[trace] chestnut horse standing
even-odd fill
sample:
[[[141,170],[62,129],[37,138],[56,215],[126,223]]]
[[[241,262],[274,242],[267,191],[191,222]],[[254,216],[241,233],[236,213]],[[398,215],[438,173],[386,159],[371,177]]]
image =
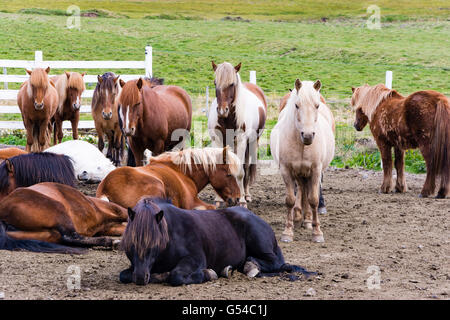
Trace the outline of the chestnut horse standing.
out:
[[[50,146],[51,134],[51,120],[57,110],[59,101],[58,94],[53,84],[49,79],[48,75],[50,67],[45,69],[36,68],[32,71],[26,70],[31,77],[22,84],[18,94],[17,101],[21,112],[24,125],[27,132],[27,142],[26,151],[37,152],[42,151]]]
[[[191,100],[186,91],[179,87],[175,86],[160,85],[154,86],[147,85],[145,80],[141,78],[137,80],[131,80],[127,82],[121,82],[122,90],[119,100],[120,106],[120,114],[124,132],[128,137],[128,142],[137,166],[143,166],[144,152],[148,148],[154,155],[158,155],[180,144],[183,146],[184,139],[189,133],[191,126],[192,109]]]
[[[118,82],[119,77],[110,71],[100,76],[98,74],[98,82],[94,91],[92,102],[91,111],[98,137],[98,149],[103,152],[104,146],[104,135],[107,135],[108,145],[107,156],[116,166],[120,165],[124,147],[124,140],[119,122],[118,105],[118,99],[121,89]]]
[[[79,112],[81,105],[81,96],[86,87],[83,78],[86,73],[71,72],[66,71],[63,75],[55,76],[50,78],[54,83],[59,96],[59,103],[58,108],[54,116],[54,144],[61,143],[63,136],[62,122],[68,119],[71,123],[72,129],[72,135],[74,140],[78,139],[78,134]]]
[[[400,95],[397,91],[389,89],[382,84],[372,86],[366,85],[356,88],[352,88],[353,94],[351,104],[356,110],[355,129],[361,132],[368,122],[371,130],[381,154],[383,166],[384,176],[381,192],[386,193],[390,192],[392,183],[392,158],[391,149],[394,148],[395,160],[395,166],[397,173],[397,181],[395,187],[396,192],[407,192],[407,187],[404,172],[404,156],[405,150],[419,148],[426,162],[427,174],[420,196],[427,197],[435,193],[435,183],[436,177],[440,176],[441,182],[437,198],[444,198],[448,195],[450,188],[450,105],[449,100],[445,95],[432,90],[416,92],[406,97]]]
[[[209,133],[214,147],[222,147],[225,145],[230,145],[238,156],[243,166],[239,181],[241,192],[240,204],[243,205],[251,201],[251,197],[249,187],[256,177],[256,173],[258,141],[264,129],[267,111],[267,104],[265,96],[262,90],[254,84],[248,83],[242,83],[239,73],[241,63],[234,67],[229,62],[225,62],[217,66],[212,60],[212,66],[215,73],[216,98],[211,105],[209,113],[208,124]]]
[[[145,195],[171,199],[175,206],[187,209],[214,209],[215,207],[200,200],[197,195],[209,183],[221,197],[231,205],[237,202],[240,195],[236,177],[240,169],[240,162],[236,155],[227,148],[205,148],[201,149],[188,149],[164,153],[157,157],[151,158],[150,164],[137,168],[127,167],[117,168],[105,177],[98,187],[96,197],[106,199],[125,207],[134,207],[139,199]]]
[[[127,221],[127,210],[115,204],[92,197],[86,196],[74,188],[66,185],[46,182],[38,184],[25,188],[18,188],[0,202],[0,221],[11,227],[11,231],[7,231],[7,237],[19,240],[32,239],[46,242],[85,247],[99,246],[112,247],[114,243],[112,239],[103,236],[121,236],[125,229],[125,225],[123,223]]]

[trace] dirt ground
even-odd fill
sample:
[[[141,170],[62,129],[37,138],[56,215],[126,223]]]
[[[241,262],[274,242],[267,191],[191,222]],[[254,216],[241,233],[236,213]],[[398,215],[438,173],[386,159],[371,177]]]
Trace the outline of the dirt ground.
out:
[[[0,295],[4,292],[4,299],[272,299],[449,299],[450,289],[450,238],[449,227],[450,199],[439,200],[418,198],[425,176],[408,174],[409,191],[405,194],[379,194],[378,189],[381,183],[381,173],[351,169],[331,169],[325,173],[324,192],[328,213],[320,216],[326,243],[320,244],[310,242],[311,232],[297,227],[294,242],[280,245],[287,261],[318,272],[317,276],[294,282],[289,282],[278,277],[250,279],[236,271],[230,279],[221,278],[216,281],[203,284],[178,287],[154,284],[143,287],[132,284],[126,285],[120,283],[118,277],[120,271],[128,267],[129,263],[123,252],[91,248],[87,254],[79,256],[0,251]],[[286,210],[284,205],[285,191],[281,177],[277,175],[259,175],[252,189],[254,201],[248,207],[269,223],[279,238],[283,229]],[[76,267],[80,272],[81,290],[69,290],[68,285],[72,284]],[[96,185],[79,185],[81,191],[91,195],[95,194]],[[213,196],[211,189],[205,189],[201,195],[204,200],[212,202]]]

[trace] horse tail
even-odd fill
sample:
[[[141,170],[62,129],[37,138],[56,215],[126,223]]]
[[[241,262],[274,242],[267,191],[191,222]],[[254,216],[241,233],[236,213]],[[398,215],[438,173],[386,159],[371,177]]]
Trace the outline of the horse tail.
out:
[[[33,252],[50,253],[73,254],[81,254],[85,253],[85,250],[47,242],[35,240],[31,240],[15,239],[7,235],[6,229],[4,223],[0,221],[0,250],[8,250],[12,251],[19,250],[24,250]]]
[[[431,168],[431,174],[435,177],[441,175],[441,185],[447,186],[450,181],[450,105],[448,99],[445,97],[439,99],[437,103],[434,124],[435,129],[432,136],[431,149],[432,153]]]

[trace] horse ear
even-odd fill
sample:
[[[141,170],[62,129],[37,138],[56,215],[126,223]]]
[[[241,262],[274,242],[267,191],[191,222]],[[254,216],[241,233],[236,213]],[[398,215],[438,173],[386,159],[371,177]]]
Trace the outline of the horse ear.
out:
[[[142,88],[143,82],[142,78],[139,78],[137,82],[136,83],[137,86],[139,90]]]
[[[227,162],[227,161],[228,145],[224,147],[223,150],[223,155],[222,153],[223,157],[223,164],[226,164]]]
[[[164,214],[163,210],[161,210],[161,211],[157,213],[155,217],[158,224],[160,223],[162,219]]]
[[[50,69],[49,65],[45,70],[48,75],[50,71]]]
[[[355,87],[350,88],[352,89],[352,93],[354,93],[356,89]]]
[[[30,75],[31,75],[32,71],[27,69],[26,70],[27,74]]]
[[[295,87],[297,91],[297,94],[300,89],[302,85],[301,81],[298,79],[296,79],[295,83]]]
[[[125,81],[121,79],[119,81],[121,87],[123,88],[125,84]]]
[[[133,221],[135,217],[135,211],[129,207],[128,208],[128,214],[130,221]]]
[[[81,75],[83,78],[86,74],[86,72],[83,72]]]
[[[322,86],[321,81],[319,80],[317,80],[314,84],[313,86],[316,91],[320,91],[320,90]]]
[[[118,77],[115,77],[113,81],[115,82],[113,83],[117,83],[117,80],[119,80],[120,75],[116,76]]]
[[[211,60],[212,64],[213,71],[216,71],[217,67],[217,66],[213,60],[212,61]]]
[[[101,84],[103,80],[101,76],[99,75],[97,76],[98,82],[99,83]]]
[[[292,93],[292,89],[288,89],[290,93],[291,91]]]
[[[65,70],[65,74],[69,80],[70,77],[70,73],[66,71]]]
[[[241,61],[239,64],[234,67],[236,71],[236,72],[240,72],[239,71],[241,67]]]
[[[7,169],[8,172],[10,173],[14,173],[14,167],[10,160],[8,159],[5,160],[5,165]]]

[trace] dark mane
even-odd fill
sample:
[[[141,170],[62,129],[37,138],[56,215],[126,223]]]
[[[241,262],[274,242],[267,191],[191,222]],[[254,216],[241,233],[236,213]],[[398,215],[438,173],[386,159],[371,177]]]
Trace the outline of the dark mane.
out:
[[[75,177],[73,165],[71,158],[67,156],[46,152],[41,153],[33,153],[16,156],[9,159],[14,169],[14,177],[17,187],[26,187],[43,182],[54,182],[69,185],[73,187],[75,182]],[[0,164],[0,192],[3,191],[9,187],[8,171],[5,162]]]
[[[93,95],[92,103],[92,107],[95,111],[97,109],[100,101],[101,101],[102,97],[100,94],[101,89],[106,90],[109,92],[112,92],[117,84],[117,83],[114,82],[114,78],[116,77],[115,73],[111,72],[105,72],[101,77],[103,81],[101,83],[97,82]]]
[[[135,213],[135,216],[133,220],[129,220],[121,241],[121,249],[127,252],[134,249],[140,258],[143,258],[149,249],[159,250],[164,250],[169,242],[168,226],[164,216],[159,224],[155,217],[161,210],[157,204],[150,198],[146,198],[146,199],[139,201],[134,209]],[[164,203],[168,203],[165,199]]]
[[[151,87],[159,85],[163,85],[164,83],[164,78],[150,77],[152,78],[146,77],[144,77],[144,81],[145,80],[149,82],[150,82],[151,86]]]

